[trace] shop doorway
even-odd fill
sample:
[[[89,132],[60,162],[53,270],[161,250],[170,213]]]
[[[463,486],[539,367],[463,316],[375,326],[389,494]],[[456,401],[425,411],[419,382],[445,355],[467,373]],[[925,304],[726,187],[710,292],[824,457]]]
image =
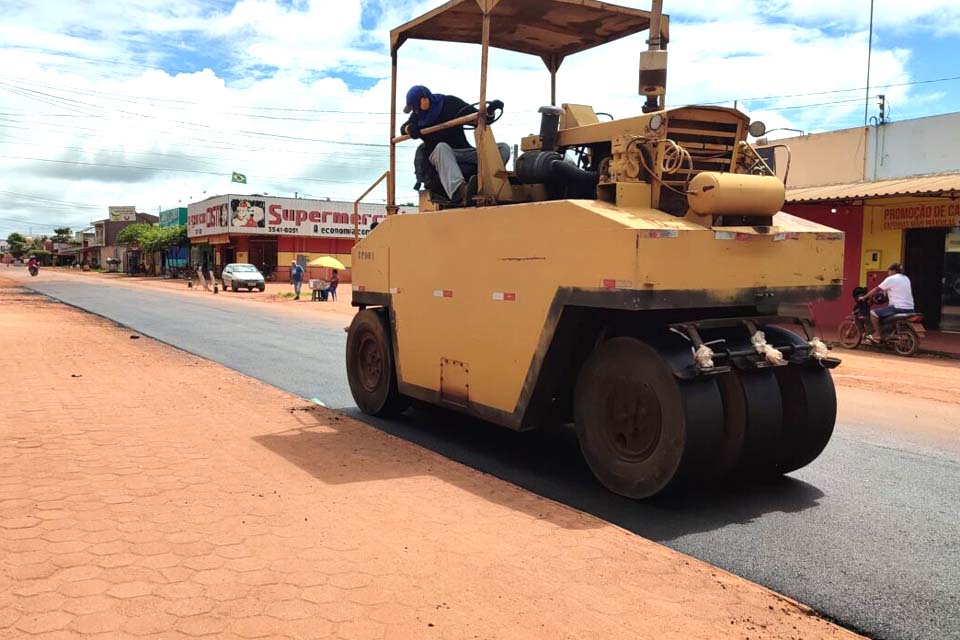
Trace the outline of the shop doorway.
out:
[[[255,266],[264,274],[265,278],[269,279],[275,271],[277,267],[278,257],[278,242],[276,238],[250,238],[249,245],[249,262]]]
[[[924,325],[929,329],[941,329],[944,295],[944,283],[945,249],[948,229],[934,228],[932,229],[908,229],[905,235],[905,255],[904,268],[911,281],[915,304],[918,311],[924,314]]]
[[[947,235],[944,248],[943,307],[941,325],[941,330],[960,332],[960,227],[952,229]]]

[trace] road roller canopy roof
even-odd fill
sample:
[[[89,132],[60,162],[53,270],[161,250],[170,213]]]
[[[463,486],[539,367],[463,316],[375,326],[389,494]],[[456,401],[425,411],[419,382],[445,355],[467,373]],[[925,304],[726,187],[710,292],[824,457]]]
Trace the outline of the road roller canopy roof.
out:
[[[497,48],[540,56],[546,60],[562,58],[614,40],[648,30],[651,22],[651,12],[589,0],[453,0],[391,31],[391,41],[394,52],[408,39],[417,39],[482,44],[483,15],[490,15],[490,45]],[[668,36],[668,16],[663,16],[661,27],[662,42],[666,43]]]

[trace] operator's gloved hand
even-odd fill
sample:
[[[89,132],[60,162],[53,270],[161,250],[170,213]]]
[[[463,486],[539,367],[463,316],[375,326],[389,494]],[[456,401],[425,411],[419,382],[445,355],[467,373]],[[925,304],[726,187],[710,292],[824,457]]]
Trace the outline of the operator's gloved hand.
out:
[[[413,139],[419,139],[422,137],[419,125],[417,121],[416,114],[413,114],[408,122],[401,127],[401,134],[408,135]]]
[[[503,110],[504,106],[503,101],[499,100],[495,100],[488,102],[487,110],[487,114],[492,117],[497,110]]]

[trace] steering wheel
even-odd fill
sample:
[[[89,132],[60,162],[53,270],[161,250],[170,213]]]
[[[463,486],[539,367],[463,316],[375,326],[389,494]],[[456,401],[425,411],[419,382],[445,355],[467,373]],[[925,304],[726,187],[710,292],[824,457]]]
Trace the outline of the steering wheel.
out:
[[[496,123],[503,115],[505,109],[499,109],[494,112],[494,116],[486,121],[488,125]],[[476,124],[466,124],[462,127],[467,130],[476,130]],[[457,117],[467,115],[468,107],[465,107],[458,112]],[[469,108],[479,109],[479,102],[471,105]]]

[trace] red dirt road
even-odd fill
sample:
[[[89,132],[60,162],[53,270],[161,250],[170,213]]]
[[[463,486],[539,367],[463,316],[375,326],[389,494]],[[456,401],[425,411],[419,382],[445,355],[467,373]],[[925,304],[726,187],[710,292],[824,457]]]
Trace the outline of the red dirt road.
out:
[[[0,366],[6,375],[0,392],[0,638],[191,638],[716,638],[856,638],[817,617],[808,610],[761,587],[465,467],[245,377],[36,296],[0,289]]]

